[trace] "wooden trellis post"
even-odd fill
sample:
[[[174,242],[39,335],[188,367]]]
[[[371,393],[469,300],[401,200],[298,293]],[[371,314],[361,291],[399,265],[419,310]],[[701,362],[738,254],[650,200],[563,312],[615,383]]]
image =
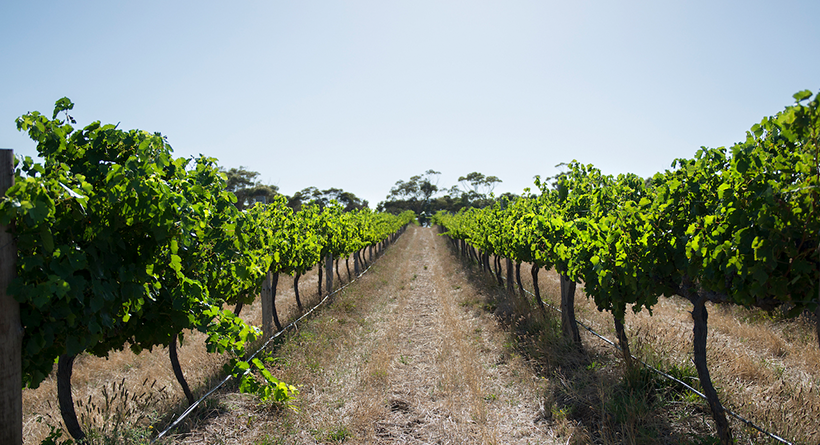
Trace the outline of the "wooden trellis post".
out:
[[[22,445],[22,363],[21,356],[23,332],[20,317],[19,303],[5,290],[15,276],[16,246],[12,235],[8,233],[6,226],[0,226],[0,444]],[[14,184],[13,157],[13,150],[0,148],[0,199],[4,198],[6,191]]]

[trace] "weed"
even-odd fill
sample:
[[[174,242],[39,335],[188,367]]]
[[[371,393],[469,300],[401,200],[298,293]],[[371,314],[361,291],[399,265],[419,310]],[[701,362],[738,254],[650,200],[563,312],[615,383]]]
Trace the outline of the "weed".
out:
[[[518,339],[515,337],[509,337],[508,340],[503,343],[503,347],[506,349],[513,350],[513,351],[517,348],[518,344]]]
[[[599,370],[605,367],[606,366],[596,361],[592,361],[591,363],[586,366],[586,370],[591,371]]]
[[[284,438],[278,437],[274,437],[270,435],[265,435],[265,437],[261,439],[254,442],[254,445],[283,445],[286,443]]]
[[[355,308],[356,310],[356,305],[351,301],[345,301],[343,304],[343,308],[344,312],[349,313],[347,314],[354,312]]]
[[[62,440],[63,430],[55,427],[49,423],[45,423],[50,429],[50,433],[42,440],[41,445],[70,445],[74,442],[70,439]],[[43,417],[38,417],[36,421],[39,423],[43,422]]]
[[[572,417],[572,406],[568,406],[558,407],[553,405],[550,411],[552,418],[556,421],[565,421]]]
[[[325,431],[319,430],[313,430],[311,431],[314,437],[317,442],[321,442],[342,443],[351,437],[352,437],[352,433],[348,430],[346,426],[340,426],[334,430]]]
[[[299,411],[292,403],[298,394],[296,387],[281,381],[273,376],[260,359],[254,358],[244,369],[244,371],[253,370],[254,372],[246,373],[242,375],[239,388],[241,393],[253,393],[263,402],[279,406],[285,406],[295,411]]]
[[[316,338],[316,334],[311,331],[304,330],[300,331],[297,337],[297,341],[310,342]]]
[[[719,438],[711,436],[699,436],[691,433],[687,435],[691,438],[691,443],[697,445],[715,445],[720,444]]]
[[[309,370],[314,373],[318,373],[321,372],[322,368],[321,364],[314,358],[308,358],[306,361],[306,365]]]
[[[145,440],[151,436],[151,423],[157,420],[157,405],[169,397],[165,387],[156,388],[156,379],[149,386],[147,378],[142,385],[142,390],[138,393],[131,390],[126,386],[124,377],[120,382],[114,382],[111,386],[105,385],[101,387],[102,400],[96,399],[91,395],[84,401],[79,399],[77,403],[80,413],[80,422],[88,437],[88,444],[98,444],[138,443]],[[54,436],[54,428],[49,436],[54,443],[64,443],[59,441],[60,435]]]

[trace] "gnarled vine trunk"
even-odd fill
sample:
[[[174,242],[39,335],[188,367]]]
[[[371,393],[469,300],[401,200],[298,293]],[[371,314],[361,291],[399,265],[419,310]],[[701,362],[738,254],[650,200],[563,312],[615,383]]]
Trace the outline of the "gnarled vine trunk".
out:
[[[178,334],[174,334],[169,345],[169,356],[174,374],[184,393],[188,402],[189,406],[195,404],[195,399],[185,378],[179,362],[177,351]]]
[[[515,265],[515,276],[516,280],[519,290],[521,296],[524,297],[525,295],[524,289],[521,280],[520,274],[521,262],[517,262]]]
[[[495,255],[494,260],[495,272],[497,281],[499,285],[503,287],[504,283],[503,282],[502,274],[501,261],[500,257],[497,255]]]
[[[692,316],[693,320],[693,349],[694,361],[700,383],[715,420],[718,436],[722,444],[727,445],[734,443],[732,437],[725,411],[711,380],[707,362],[706,350],[708,329],[708,312],[705,305],[707,298],[699,294],[691,280],[685,279],[679,293],[693,304]]]
[[[295,298],[297,305],[298,309],[301,311],[303,308],[300,298],[299,289],[299,285],[298,285],[301,274],[297,273],[294,278],[294,285],[293,283],[294,289]]]
[[[512,295],[514,291],[514,270],[512,261],[509,257],[505,259],[506,272],[507,290],[510,295]]]
[[[283,329],[278,318],[278,316],[275,303],[276,299],[278,281],[279,277],[279,273],[271,273],[271,291],[272,313],[273,319],[278,332]]]
[[[630,371],[634,368],[634,363],[629,346],[628,339],[625,333],[625,328],[622,320],[617,317],[613,315],[616,333],[623,358],[626,365],[627,370]]]
[[[62,418],[68,432],[76,442],[81,442],[85,440],[86,436],[82,430],[77,418],[71,390],[71,380],[75,355],[61,355],[58,360],[57,383],[59,405]]]
[[[533,285],[535,298],[538,305],[542,312],[545,312],[545,306],[541,298],[539,285],[538,280],[538,275],[540,268],[533,263],[531,270],[532,281]]]
[[[366,260],[366,254],[365,249],[367,248],[364,248],[359,251],[360,256],[359,256],[361,265],[362,264],[362,269],[367,269],[368,265],[367,261]]]
[[[336,258],[335,261],[335,265],[336,277],[339,282],[341,282],[341,277],[339,271],[339,258]]]

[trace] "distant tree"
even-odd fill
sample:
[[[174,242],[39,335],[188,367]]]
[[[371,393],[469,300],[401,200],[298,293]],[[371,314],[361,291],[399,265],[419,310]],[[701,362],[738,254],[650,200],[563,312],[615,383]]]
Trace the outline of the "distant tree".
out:
[[[236,205],[238,209],[243,210],[257,200],[264,198],[264,202],[269,202],[272,198],[278,194],[278,186],[263,184],[255,180],[259,176],[258,172],[248,170],[243,165],[238,168],[232,168],[226,171],[222,170],[227,179],[227,191],[234,193],[237,198]]]
[[[400,180],[395,183],[388,196],[389,199],[400,200],[400,199],[411,200],[415,200],[421,202],[427,202],[438,190],[438,177],[441,173],[431,169],[420,175],[414,175],[407,181]]]
[[[338,188],[332,188],[324,190],[320,190],[312,186],[295,193],[288,201],[288,205],[297,211],[306,203],[313,202],[322,207],[328,206],[331,201],[335,201],[344,206],[344,211],[358,210],[363,208],[367,208],[369,203],[365,200],[361,199],[354,194]]]
[[[321,200],[321,192],[318,188],[311,186],[295,193],[288,200],[288,206],[294,209],[294,211],[299,211],[304,204],[315,201],[320,204],[327,204]]]
[[[560,182],[563,177],[567,176],[566,168],[568,165],[568,163],[562,162],[554,166],[557,168],[562,170],[552,176],[547,177],[542,181],[545,183],[549,183],[553,189],[557,189]]]
[[[486,176],[478,172],[472,172],[465,176],[458,177],[458,180],[467,193],[471,191],[477,195],[486,197],[488,195],[493,191],[497,183],[503,182],[497,176]]]
[[[463,188],[454,185],[449,188],[439,188],[438,183],[438,177],[441,173],[434,170],[429,170],[422,174],[410,177],[408,181],[402,180],[397,181],[384,201],[378,203],[377,210],[397,214],[407,210],[412,210],[418,215],[419,221],[423,223],[426,217],[440,210],[455,212],[465,207],[484,207],[493,203],[498,198],[492,197],[492,192],[497,184],[503,181],[495,176],[486,176],[478,172],[473,172],[458,179]],[[504,195],[507,199],[516,196],[508,193]],[[433,198],[438,193],[442,193],[442,196]]]
[[[478,172],[472,172],[467,175],[459,177],[458,179],[464,191],[460,197],[465,206],[476,207],[485,207],[493,203],[496,200],[491,196],[496,184],[503,182],[497,176],[487,176]]]
[[[413,210],[419,217],[422,224],[426,215],[432,215],[430,205],[432,196],[436,194],[439,190],[438,185],[440,172],[430,169],[419,175],[411,176],[408,181],[401,180],[397,181],[391,190],[385,201],[379,203],[378,210],[396,214],[406,210]]]

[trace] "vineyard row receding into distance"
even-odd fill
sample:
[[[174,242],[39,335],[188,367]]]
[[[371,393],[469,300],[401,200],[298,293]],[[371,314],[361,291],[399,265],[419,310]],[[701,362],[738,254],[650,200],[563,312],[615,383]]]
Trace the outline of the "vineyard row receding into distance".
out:
[[[58,100],[51,119],[35,111],[18,118],[17,127],[36,141],[42,164],[4,152],[2,172],[13,171],[0,205],[4,270],[0,271],[2,315],[2,443],[21,443],[21,386],[37,387],[57,365],[59,405],[67,432],[79,442],[85,438],[70,395],[73,360],[82,352],[102,357],[127,347],[135,352],[167,345],[175,373],[190,403],[194,402],[175,354],[181,332],[195,330],[206,334],[208,351],[230,354],[230,373],[242,379],[240,389],[286,405],[295,396],[296,388],[275,378],[259,360],[244,361],[248,343],[282,329],[275,307],[278,274],[293,275],[299,309],[298,279],[318,264],[320,296],[323,268],[328,292],[332,290],[333,259],[352,257],[357,276],[364,249],[382,248],[416,217],[409,211],[396,215],[363,210],[344,212],[339,205],[306,204],[296,213],[280,198],[239,211],[235,196],[225,190],[225,179],[213,158],[174,158],[165,137],[138,130],[125,131],[95,122],[79,130],[72,127],[71,100]],[[581,284],[600,310],[611,312],[626,367],[634,366],[623,324],[626,311],[651,310],[661,296],[680,295],[692,303],[694,363],[722,444],[734,441],[706,363],[707,302],[784,310],[791,316],[820,312],[820,213],[820,99],[806,91],[795,94],[796,104],[752,127],[745,141],[727,149],[700,149],[693,159],[676,159],[672,169],[649,178],[604,175],[593,166],[571,161],[567,171],[547,181],[536,180],[537,193],[497,201],[489,206],[435,214],[433,222],[487,270],[494,269],[502,284],[500,259],[506,258],[507,286],[512,286],[521,263],[530,263],[537,303],[543,309],[536,278],[540,269],[554,269],[561,277],[562,333],[581,349],[582,344],[574,314],[575,285]],[[243,305],[253,302],[261,294],[262,332],[239,317]]]
[[[706,302],[727,303],[770,309],[784,306],[791,317],[808,311],[820,314],[820,273],[818,269],[820,250],[820,97],[805,91],[795,94],[796,104],[752,127],[745,141],[730,148],[700,149],[693,159],[677,159],[673,169],[646,179],[630,174],[608,177],[592,166],[571,161],[567,172],[556,177],[553,184],[536,180],[540,193],[478,209],[470,209],[454,215],[440,212],[432,220],[446,229],[446,235],[461,242],[461,248],[489,270],[489,259],[507,258],[507,286],[513,286],[512,264],[532,263],[533,283],[540,268],[555,269],[561,278],[562,333],[582,347],[574,312],[575,283],[583,283],[586,295],[593,298],[599,310],[612,312],[620,348],[628,367],[634,366],[623,324],[626,309],[651,310],[661,296],[680,295],[691,302],[694,327],[694,362],[722,444],[734,443],[725,413],[712,382],[706,362],[707,318]],[[537,302],[543,308],[538,288],[534,288]],[[500,263],[494,265],[501,286]],[[816,325],[820,343],[820,323]]]
[[[333,258],[353,256],[357,274],[364,249],[382,246],[415,217],[410,211],[397,216],[363,209],[344,213],[339,205],[305,205],[296,213],[281,198],[240,212],[235,205],[236,197],[225,190],[225,181],[214,159],[203,157],[194,159],[174,158],[164,137],[138,130],[125,131],[95,122],[78,131],[70,125],[72,104],[66,97],[57,102],[51,119],[35,111],[18,119],[18,128],[29,133],[45,163],[39,164],[29,158],[14,160],[11,151],[5,151],[4,172],[14,171],[14,179],[0,204],[1,224],[13,227],[16,261],[3,261],[13,269],[4,273],[3,286],[14,299],[5,295],[3,316],[10,319],[3,343],[16,347],[2,353],[15,359],[3,367],[3,383],[17,387],[10,405],[20,407],[20,382],[29,387],[37,387],[57,363],[59,406],[67,431],[79,442],[86,436],[76,416],[71,393],[71,377],[74,358],[84,352],[103,357],[126,346],[136,353],[157,346],[168,346],[175,373],[190,401],[194,402],[175,357],[178,337],[185,329],[206,332],[208,352],[228,352],[232,357],[230,372],[243,378],[241,389],[286,403],[297,389],[274,378],[259,360],[243,362],[247,343],[281,328],[275,306],[276,281],[280,273],[299,276],[324,260],[329,288],[331,283]],[[20,409],[4,409],[2,443],[22,443]],[[252,302],[261,292],[263,305],[263,332],[238,317],[243,305]],[[253,367],[260,377],[244,372]],[[3,245],[8,249],[12,243],[4,238]]]

